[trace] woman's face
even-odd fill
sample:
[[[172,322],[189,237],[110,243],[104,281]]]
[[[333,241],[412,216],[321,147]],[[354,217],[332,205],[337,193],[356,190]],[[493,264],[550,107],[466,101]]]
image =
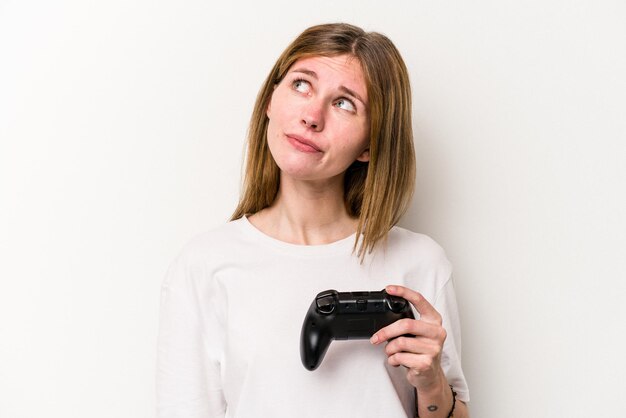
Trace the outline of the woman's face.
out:
[[[267,111],[269,122],[267,135],[269,148],[282,174],[301,180],[323,180],[342,177],[344,172],[355,160],[369,161],[369,119],[367,90],[360,62],[347,54],[334,57],[324,57],[320,56],[304,58],[296,61],[274,90]]]

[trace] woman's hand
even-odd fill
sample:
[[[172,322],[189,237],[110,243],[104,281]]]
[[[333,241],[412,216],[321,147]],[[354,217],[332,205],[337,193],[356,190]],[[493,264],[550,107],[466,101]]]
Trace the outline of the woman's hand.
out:
[[[446,380],[440,365],[443,346],[446,336],[446,332],[442,325],[442,317],[421,294],[405,287],[399,286],[387,286],[386,291],[391,295],[403,297],[413,305],[420,315],[420,320],[407,318],[399,320],[377,331],[370,340],[374,344],[380,344],[387,341],[385,351],[388,356],[388,363],[393,366],[403,365],[408,369],[407,376],[408,381],[419,391],[439,390],[442,386],[447,388]],[[402,337],[407,334],[414,335],[415,337]]]

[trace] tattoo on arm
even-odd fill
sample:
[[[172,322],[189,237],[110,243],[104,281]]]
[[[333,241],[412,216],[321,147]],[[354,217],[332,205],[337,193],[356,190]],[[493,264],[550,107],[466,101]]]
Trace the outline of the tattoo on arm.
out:
[[[438,407],[435,405],[431,405],[427,407],[428,411],[433,412],[438,410]]]

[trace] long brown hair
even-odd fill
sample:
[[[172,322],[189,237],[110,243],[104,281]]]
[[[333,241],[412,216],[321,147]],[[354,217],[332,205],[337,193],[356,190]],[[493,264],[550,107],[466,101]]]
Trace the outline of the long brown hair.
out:
[[[348,214],[358,219],[357,233],[354,248],[361,259],[374,248],[377,242],[386,238],[388,232],[406,210],[413,193],[415,177],[415,160],[412,129],[410,84],[406,67],[397,49],[386,36],[375,32],[366,32],[355,26],[342,23],[318,25],[308,28],[291,43],[278,59],[258,93],[248,132],[247,158],[241,198],[231,220],[255,213],[271,205],[277,196],[280,183],[280,171],[269,151],[267,140],[268,119],[265,113],[275,86],[279,83],[292,65],[299,59],[312,56],[324,56],[331,57],[346,54],[356,57],[362,67],[369,99],[370,125],[369,163],[356,161],[346,170],[344,184],[344,199]]]

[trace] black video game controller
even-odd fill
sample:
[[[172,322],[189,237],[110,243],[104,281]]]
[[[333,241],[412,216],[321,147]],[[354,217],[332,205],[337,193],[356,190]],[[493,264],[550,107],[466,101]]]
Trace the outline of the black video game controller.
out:
[[[368,339],[376,332],[382,328],[400,319],[414,317],[411,307],[408,301],[402,297],[390,295],[384,290],[380,291],[339,292],[335,290],[328,290],[319,293],[311,305],[305,317],[301,333],[300,353],[302,362],[305,368],[312,371],[319,366],[332,340],[345,340]]]

